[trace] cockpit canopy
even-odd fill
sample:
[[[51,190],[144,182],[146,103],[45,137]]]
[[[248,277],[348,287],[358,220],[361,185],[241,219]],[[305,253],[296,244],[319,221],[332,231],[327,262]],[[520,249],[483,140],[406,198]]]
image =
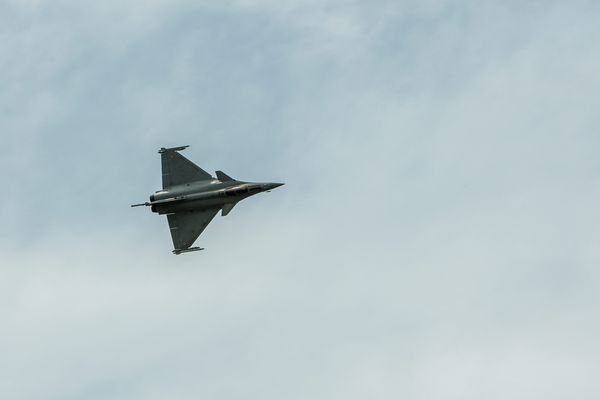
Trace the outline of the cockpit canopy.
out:
[[[261,186],[257,184],[244,184],[239,186],[227,189],[225,191],[226,196],[237,196],[258,192],[261,190]]]

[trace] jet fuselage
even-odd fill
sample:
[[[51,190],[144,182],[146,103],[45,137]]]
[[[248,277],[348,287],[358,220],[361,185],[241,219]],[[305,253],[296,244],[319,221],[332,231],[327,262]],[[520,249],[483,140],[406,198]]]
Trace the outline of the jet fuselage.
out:
[[[167,190],[161,190],[156,192],[150,196],[150,202],[151,210],[161,215],[185,211],[202,211],[207,209],[220,208],[227,204],[236,203],[255,194],[281,186],[279,183],[252,183],[237,181],[231,181],[223,182],[216,180],[193,182],[172,187]]]

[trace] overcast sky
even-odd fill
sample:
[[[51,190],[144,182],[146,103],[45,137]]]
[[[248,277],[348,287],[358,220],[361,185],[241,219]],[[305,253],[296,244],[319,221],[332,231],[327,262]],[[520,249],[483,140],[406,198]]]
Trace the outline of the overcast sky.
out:
[[[0,119],[2,192],[0,202],[0,399],[48,400],[279,399],[533,400],[594,399],[600,398],[600,210],[600,98],[600,3],[595,1],[305,0],[214,0],[86,1],[0,0]],[[158,147],[191,144],[183,154],[210,172],[219,169],[240,180],[286,182],[286,186],[241,203],[225,218],[217,216],[197,243],[207,250],[174,257],[166,219],[143,209],[128,208],[161,187]]]

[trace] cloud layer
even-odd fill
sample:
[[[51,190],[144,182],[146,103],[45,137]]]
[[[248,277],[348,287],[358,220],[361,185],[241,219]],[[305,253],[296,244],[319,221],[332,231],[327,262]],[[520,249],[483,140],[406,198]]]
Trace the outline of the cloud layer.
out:
[[[131,1],[75,5],[69,2],[9,1],[0,6],[0,130],[5,151],[0,163],[5,175],[0,210],[5,235],[0,243],[0,397],[26,399],[140,399],[253,398],[562,399],[576,393],[580,399],[597,399],[600,389],[593,372],[598,369],[599,212],[598,131],[598,6],[591,2],[424,2],[258,1],[199,2],[155,0],[143,6]],[[159,187],[158,147],[191,143],[186,155],[208,170],[221,169],[239,179],[285,181],[287,186],[239,205],[228,218],[216,218],[200,240],[207,251],[189,256],[171,256],[166,220],[127,207]]]

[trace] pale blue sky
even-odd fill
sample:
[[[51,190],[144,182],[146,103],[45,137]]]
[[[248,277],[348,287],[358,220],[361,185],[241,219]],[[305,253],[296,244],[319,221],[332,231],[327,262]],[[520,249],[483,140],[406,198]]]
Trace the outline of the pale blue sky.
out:
[[[88,2],[11,0],[0,2],[0,134],[2,138],[0,215],[4,233],[0,242],[0,398],[5,399],[415,399],[596,399],[600,394],[599,292],[600,189],[598,92],[600,88],[599,4],[589,1],[297,1],[251,0],[205,1],[173,0]],[[206,252],[173,257],[166,219],[128,205],[143,200],[160,185],[159,147],[191,144],[184,154],[209,171],[220,169],[241,180],[286,181],[286,186],[238,205],[227,218],[216,218],[198,242]]]

